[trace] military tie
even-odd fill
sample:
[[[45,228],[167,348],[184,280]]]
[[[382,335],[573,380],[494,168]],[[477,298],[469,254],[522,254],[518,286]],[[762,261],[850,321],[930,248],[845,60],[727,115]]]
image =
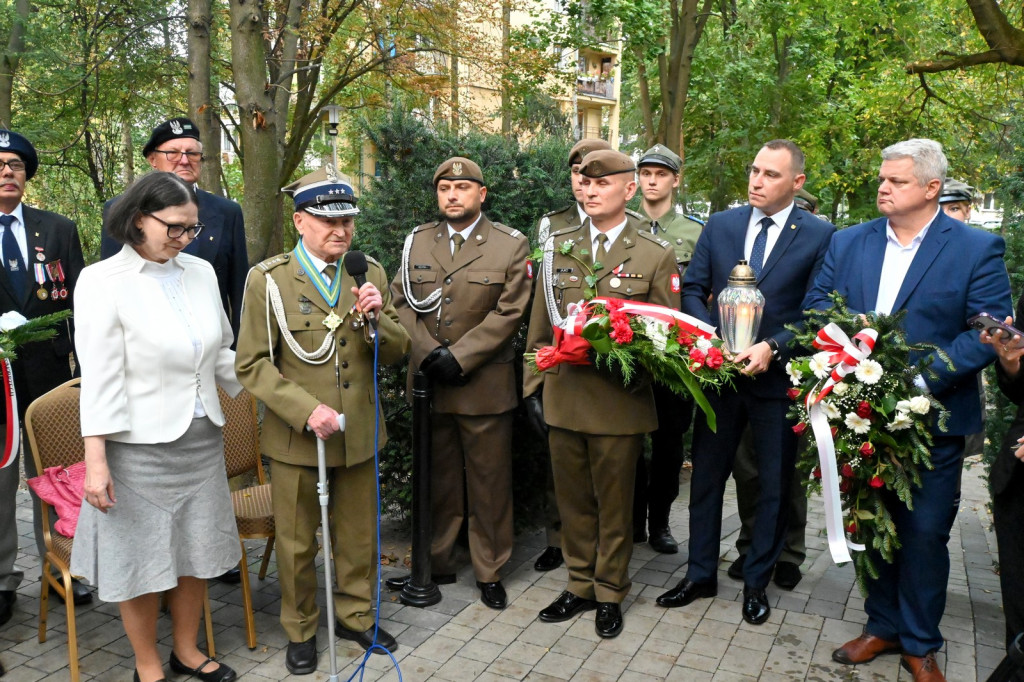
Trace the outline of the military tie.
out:
[[[466,239],[459,233],[454,233],[451,238],[453,245],[453,250],[452,254],[453,258],[460,252],[462,246]]]
[[[597,244],[594,254],[593,261],[595,264],[604,262],[607,258],[607,250],[606,245],[608,241],[607,235],[603,233],[599,233],[595,240]]]
[[[333,282],[335,277],[337,273],[337,263],[329,263],[324,268],[322,272],[327,281],[328,286]]]
[[[652,220],[651,223],[651,231],[653,235],[657,235],[660,228],[659,224],[656,220]]]
[[[26,267],[16,238],[11,229],[16,217],[9,215],[0,215],[0,223],[4,228],[4,232],[0,246],[3,255],[4,267],[8,270],[9,278],[19,301],[24,297],[26,281]]]
[[[750,258],[750,265],[754,272],[756,277],[760,277],[761,271],[764,264],[767,241],[768,230],[774,223],[772,219],[766,216],[760,221],[762,226],[754,241]]]

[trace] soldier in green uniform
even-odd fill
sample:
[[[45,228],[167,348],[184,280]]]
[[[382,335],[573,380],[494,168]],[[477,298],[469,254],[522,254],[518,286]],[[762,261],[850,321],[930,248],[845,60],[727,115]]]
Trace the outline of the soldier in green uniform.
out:
[[[597,609],[595,625],[599,637],[616,637],[624,626],[620,605],[630,589],[628,566],[633,546],[631,539],[633,480],[645,434],[658,427],[652,391],[647,385],[624,386],[621,378],[594,367],[564,364],[537,375],[527,368],[524,379],[524,396],[542,415],[547,426],[557,504],[562,522],[562,546],[569,573],[568,589],[539,614],[544,622],[563,622],[583,611]],[[636,193],[635,166],[629,157],[617,151],[602,150],[589,153],[582,162],[584,206],[589,218],[582,225],[551,234],[546,244],[530,318],[527,347],[531,352],[553,342],[553,327],[564,325],[568,304],[582,302],[587,272],[574,258],[555,250],[555,244],[573,243],[573,252],[582,259],[604,264],[595,274],[597,295],[654,303],[674,307],[679,305],[680,280],[672,249],[662,239],[642,230],[642,223],[625,213],[625,204]]]
[[[571,170],[571,187],[575,202],[565,208],[547,213],[540,220],[537,227],[538,244],[543,245],[550,234],[581,225],[587,216],[583,208],[582,181],[583,176],[579,172],[580,165],[584,156],[591,151],[612,149],[609,143],[600,139],[582,139],[571,148],[568,158],[568,163]],[[534,564],[536,571],[550,571],[562,565],[564,559],[561,544],[561,525],[549,466],[548,469],[545,504],[547,547]],[[542,416],[529,414],[531,423],[546,437]]]
[[[276,529],[276,546],[281,597],[281,623],[289,641],[285,665],[293,675],[313,673],[317,666],[316,632],[319,622],[315,560],[318,547],[316,532],[321,519],[317,490],[317,437],[325,440],[330,496],[331,534],[336,584],[334,597],[339,637],[369,648],[374,642],[374,618],[371,599],[379,561],[376,539],[376,492],[374,439],[381,449],[386,441],[383,416],[374,412],[374,335],[368,317],[377,319],[380,363],[390,364],[402,360],[411,344],[392,304],[386,272],[370,258],[365,283],[358,288],[340,264],[351,243],[357,209],[351,181],[328,165],[284,188],[294,199],[293,221],[301,238],[294,251],[263,261],[249,273],[237,346],[236,371],[240,382],[267,406],[261,432],[261,449],[271,460],[271,480]],[[398,645],[390,634],[377,628],[375,644],[394,652]],[[340,434],[339,414],[347,423]],[[374,423],[379,415],[380,431],[375,434]]]
[[[649,467],[643,456],[638,458],[635,486],[633,514],[633,542],[642,542],[649,532],[649,546],[661,553],[678,553],[678,545],[669,528],[669,515],[672,503],[679,494],[679,478],[684,456],[683,437],[692,420],[694,405],[691,399],[682,397],[657,383],[653,387],[658,417],[658,429],[651,433],[651,459]],[[703,224],[678,212],[675,207],[675,192],[679,185],[680,157],[667,147],[659,144],[646,151],[638,163],[639,187],[643,196],[640,213],[648,230],[668,242],[673,248],[680,277],[684,276]]]

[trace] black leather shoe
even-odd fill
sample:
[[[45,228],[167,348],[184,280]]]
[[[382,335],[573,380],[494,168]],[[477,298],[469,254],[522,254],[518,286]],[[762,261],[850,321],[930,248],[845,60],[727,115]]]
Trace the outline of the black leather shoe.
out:
[[[768,618],[771,611],[766,594],[764,589],[747,587],[745,586],[743,591],[744,599],[742,610],[743,617],[748,623],[755,624],[763,624]]]
[[[741,554],[729,567],[727,573],[730,578],[740,581],[743,580],[743,571],[745,563],[745,555]]]
[[[568,591],[563,591],[559,597],[539,613],[539,619],[544,622],[563,622],[582,612],[592,610],[597,607],[597,601],[580,597]]]
[[[388,578],[385,581],[385,586],[392,591],[401,591],[411,579],[411,574],[403,576]],[[455,584],[456,580],[456,574],[432,574],[431,581],[437,585]]]
[[[73,578],[71,582],[73,601],[76,606],[80,606],[92,602],[93,598],[91,590],[85,585],[78,580]],[[62,604],[65,602],[64,598],[54,590],[52,592]]]
[[[789,590],[793,589],[802,580],[802,575],[799,565],[791,562],[785,562],[781,561],[776,563],[774,575],[774,583],[781,588]]]
[[[564,558],[561,548],[549,545],[536,561],[534,565],[535,570],[544,572],[556,569],[564,563]]]
[[[341,639],[349,640],[358,644],[365,650],[370,650],[372,645],[372,654],[385,655],[384,649],[392,653],[397,650],[398,644],[394,637],[381,627],[372,627],[363,632],[358,632],[347,629],[340,622],[336,622],[336,636]],[[376,633],[376,643],[373,642]]]
[[[481,601],[487,606],[494,609],[501,610],[505,608],[507,604],[507,597],[505,589],[500,581],[492,582],[485,582],[477,581],[477,585],[481,593]]]
[[[0,591],[0,626],[6,623],[13,617],[13,604],[15,603],[17,596],[15,591],[11,590]]]
[[[294,675],[303,675],[312,673],[316,670],[318,659],[316,641],[315,635],[304,642],[289,642],[288,644],[285,662],[286,667],[289,672]]]
[[[241,574],[240,569],[236,567],[227,571],[221,575],[214,578],[217,581],[228,584],[237,584],[241,582]]]
[[[237,679],[237,675],[234,670],[222,663],[218,664],[218,667],[208,672],[203,671],[210,663],[214,663],[214,659],[208,658],[201,664],[195,668],[190,668],[180,661],[172,649],[169,660],[169,666],[174,673],[188,675],[195,677],[203,682],[233,682]]]
[[[141,682],[140,677],[136,669],[134,672],[133,678],[133,682]],[[162,678],[159,680],[156,681],[158,682],[166,682],[166,678]],[[2,667],[0,667],[0,675],[2,675]]]
[[[655,601],[660,606],[668,608],[681,607],[691,603],[699,598],[708,598],[717,596],[717,583],[696,583],[685,577],[676,587],[661,595]]]
[[[678,552],[678,544],[667,527],[663,528],[655,529],[650,529],[649,542],[651,548],[660,553],[669,554],[674,554]]]
[[[623,629],[624,622],[619,603],[603,602],[597,604],[597,610],[595,622],[595,629],[597,634],[603,638],[612,638],[617,636]]]

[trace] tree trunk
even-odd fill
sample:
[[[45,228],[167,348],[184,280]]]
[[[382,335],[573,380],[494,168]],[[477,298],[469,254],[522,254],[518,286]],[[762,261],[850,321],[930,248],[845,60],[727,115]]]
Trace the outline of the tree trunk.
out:
[[[266,85],[268,81],[267,60],[263,38],[265,22],[260,5],[248,0],[230,0],[232,65],[236,86],[236,98],[239,115],[241,147],[244,156],[243,171],[244,193],[242,205],[246,227],[250,263],[258,262],[282,250],[281,223],[281,197],[279,192],[280,160],[277,137],[276,114]]]
[[[222,194],[221,184],[220,125],[217,109],[212,105],[211,76],[211,51],[210,34],[212,21],[211,0],[187,0],[187,66],[189,75],[188,88],[188,114],[198,125],[205,158],[201,168],[199,183],[202,188],[214,194]]]
[[[510,0],[502,0],[502,41],[501,45],[502,53],[502,68],[508,68],[510,60],[510,33],[511,5]],[[511,101],[508,83],[503,82],[501,86],[501,133],[508,137],[511,133]]]
[[[24,37],[25,27],[28,21],[30,9],[28,0],[17,0],[15,6],[16,15],[12,23],[7,49],[0,58],[0,126],[10,129],[12,125],[13,86],[21,53],[24,51]]]
[[[126,120],[122,120],[121,124],[122,138],[122,145],[124,152],[124,166],[123,170],[125,185],[131,184],[135,180],[134,157],[134,145],[132,135],[133,130],[130,122]]]

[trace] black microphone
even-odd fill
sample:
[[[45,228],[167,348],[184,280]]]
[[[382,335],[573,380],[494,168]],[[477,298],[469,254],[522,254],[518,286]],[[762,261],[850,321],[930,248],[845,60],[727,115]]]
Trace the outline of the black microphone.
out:
[[[366,283],[366,274],[368,267],[365,254],[360,251],[349,251],[345,253],[343,258],[345,271],[355,280],[357,287],[360,287]],[[378,322],[374,311],[366,311],[365,315],[374,331],[378,329]]]

